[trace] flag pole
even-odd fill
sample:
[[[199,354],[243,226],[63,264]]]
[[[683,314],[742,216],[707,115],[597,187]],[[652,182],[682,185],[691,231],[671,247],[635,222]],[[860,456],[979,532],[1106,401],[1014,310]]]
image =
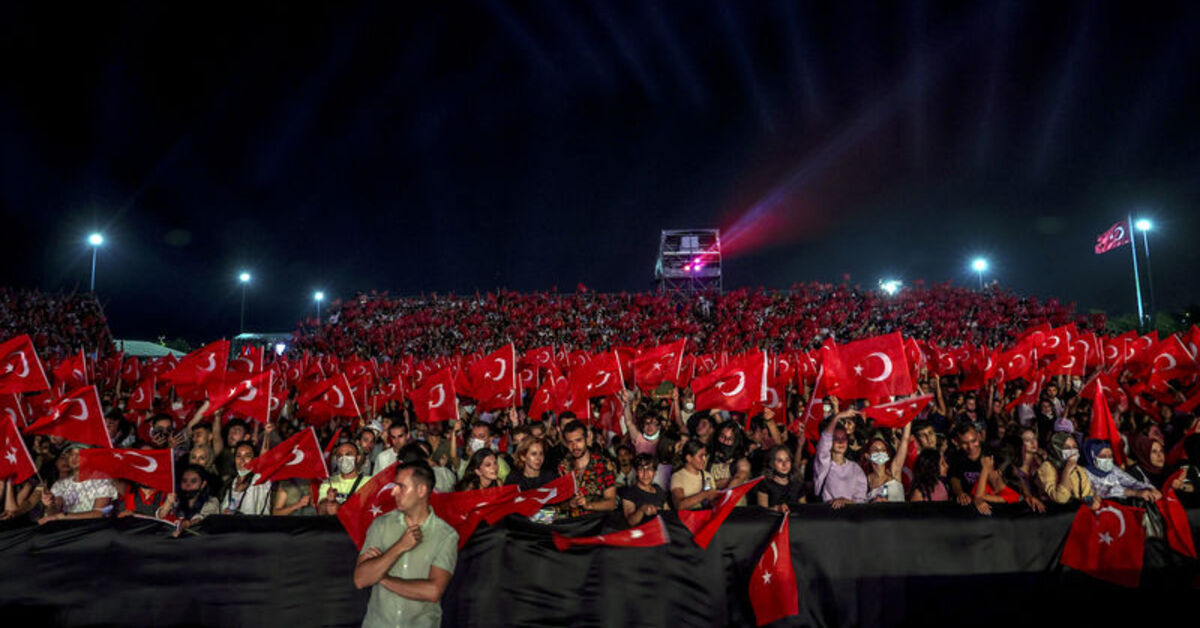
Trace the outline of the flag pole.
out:
[[[1138,328],[1142,329],[1145,322],[1137,261],[1136,248],[1136,238],[1133,231],[1133,225],[1131,215],[1127,215],[1127,227],[1130,241],[1134,272],[1135,288],[1138,310]]]

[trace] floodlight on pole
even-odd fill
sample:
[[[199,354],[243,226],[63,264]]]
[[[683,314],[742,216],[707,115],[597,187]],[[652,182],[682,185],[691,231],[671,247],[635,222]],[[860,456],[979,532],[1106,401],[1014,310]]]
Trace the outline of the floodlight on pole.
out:
[[[315,303],[316,301],[317,320],[319,326],[321,319],[321,304],[325,297],[324,291],[316,291],[313,296]]]
[[[1135,221],[1135,228],[1142,233],[1146,259],[1147,273],[1147,279],[1150,296],[1150,305],[1148,317],[1152,320],[1155,309],[1155,297],[1153,285],[1150,249],[1148,243],[1148,232],[1153,229],[1153,224],[1151,220],[1145,218],[1141,218]]]
[[[104,241],[103,235],[97,232],[94,232],[88,236],[87,240],[93,250],[90,285],[90,292],[95,292],[95,282],[97,258],[98,250]]]
[[[246,297],[246,285],[251,281],[251,276],[249,272],[243,271],[238,275],[238,279],[241,284],[241,304],[239,326],[239,332],[244,333],[245,329],[244,324],[245,305]]]
[[[982,275],[988,269],[989,265],[988,261],[983,258],[976,258],[971,262],[971,267],[977,274],[979,281],[980,290],[982,290],[984,285]]]
[[[898,280],[891,279],[887,280],[880,280],[879,285],[882,291],[890,296],[895,294],[899,291],[903,284],[903,282]]]

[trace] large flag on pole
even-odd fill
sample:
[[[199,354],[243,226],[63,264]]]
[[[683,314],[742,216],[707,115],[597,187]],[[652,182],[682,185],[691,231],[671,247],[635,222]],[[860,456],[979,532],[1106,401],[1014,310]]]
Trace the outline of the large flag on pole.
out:
[[[1095,254],[1102,254],[1108,251],[1130,243],[1131,238],[1126,221],[1120,221],[1098,236],[1097,241],[1094,248]]]

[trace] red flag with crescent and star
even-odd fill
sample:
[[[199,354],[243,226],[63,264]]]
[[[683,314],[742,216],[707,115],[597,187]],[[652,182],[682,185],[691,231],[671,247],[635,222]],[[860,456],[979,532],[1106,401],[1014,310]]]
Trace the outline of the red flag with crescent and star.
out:
[[[214,396],[205,415],[209,415],[220,410],[246,417],[264,423],[269,422],[271,401],[271,393],[274,381],[274,371],[267,370],[255,375],[251,376],[231,386],[226,386],[224,391]]]
[[[362,548],[368,528],[377,517],[396,509],[395,499],[392,491],[395,487],[397,461],[379,471],[367,482],[356,491],[338,508],[337,517],[358,549]],[[438,512],[438,516],[445,519],[444,515]]]
[[[324,479],[330,477],[321,447],[313,428],[309,427],[287,439],[251,461],[247,466],[251,471],[260,475],[254,484],[261,484],[267,481],[279,481],[289,479]]]
[[[22,335],[6,341],[0,345],[0,394],[33,392],[49,390],[50,386],[46,373],[28,335]]]
[[[874,419],[878,427],[899,429],[912,422],[933,399],[932,393],[915,397],[900,399],[890,403],[870,406],[865,409],[864,413],[867,418]]]
[[[719,491],[720,496],[716,498],[713,508],[701,510],[683,510],[678,512],[681,522],[692,532],[694,540],[699,547],[706,549],[711,542],[717,531],[741,498],[763,479],[760,477],[737,486]]]
[[[3,443],[3,449],[0,453],[0,480],[13,480],[15,484],[20,484],[36,473],[36,466],[21,436],[15,416],[11,415],[0,417],[0,439]]]
[[[170,449],[149,450],[96,448],[80,450],[78,476],[79,480],[104,479],[121,479],[130,480],[165,493],[175,493],[174,480],[174,458]]]
[[[453,374],[449,368],[445,368],[425,378],[420,387],[416,389],[409,395],[416,415],[417,421],[423,423],[430,423],[458,419],[459,411]]]
[[[797,584],[790,549],[789,516],[785,513],[782,521],[752,572],[749,585],[749,597],[755,614],[757,626],[762,626],[799,613],[799,601]]]
[[[665,381],[678,384],[685,351],[686,339],[681,339],[671,343],[657,346],[631,361],[631,367],[636,385],[642,390],[647,393],[655,389]]]
[[[91,385],[77,390],[57,401],[46,415],[40,418],[23,431],[27,434],[38,434],[58,436],[73,442],[107,448],[111,448],[112,444],[104,422],[99,396],[95,386]]]
[[[1140,582],[1146,535],[1142,522],[1144,510],[1104,501],[1099,509],[1094,511],[1087,506],[1081,506],[1077,512],[1067,537],[1060,559],[1062,564],[1095,577],[1121,586],[1135,588]]]
[[[553,541],[556,548],[560,551],[565,551],[574,547],[599,546],[629,548],[645,548],[669,544],[669,538],[664,521],[661,516],[657,516],[639,525],[619,532],[585,537],[568,537],[553,531]]]
[[[1095,254],[1102,254],[1108,251],[1130,243],[1130,237],[1127,221],[1120,221],[1098,236],[1094,249]]]
[[[159,378],[164,382],[174,384],[178,388],[191,388],[213,382],[223,382],[227,367],[229,348],[229,340],[218,340],[192,352],[181,358],[173,369],[162,374]]]
[[[697,411],[712,409],[743,412],[748,412],[757,403],[764,401],[768,367],[768,359],[766,354],[760,351],[754,351],[729,361],[726,365],[693,380],[691,386],[695,394],[695,407]]]
[[[838,346],[837,352],[842,368],[836,376],[838,386],[835,392],[839,397],[874,399],[912,394],[915,390],[910,374],[902,337],[898,331],[890,334],[863,339]]]
[[[517,356],[514,345],[511,343],[471,363],[466,370],[470,383],[472,396],[479,401],[490,400],[498,398],[509,400],[508,406],[512,407],[519,384],[517,369]]]

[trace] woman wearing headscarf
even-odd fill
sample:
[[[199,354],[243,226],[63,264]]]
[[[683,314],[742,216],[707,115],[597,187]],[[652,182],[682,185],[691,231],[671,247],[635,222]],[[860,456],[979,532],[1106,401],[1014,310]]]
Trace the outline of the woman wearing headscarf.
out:
[[[1134,462],[1128,469],[1130,475],[1135,479],[1150,485],[1157,489],[1162,490],[1168,474],[1165,468],[1165,451],[1161,441],[1150,436],[1138,435],[1133,438],[1132,446]]]
[[[1088,473],[1078,465],[1080,454],[1076,439],[1070,432],[1056,432],[1048,439],[1047,458],[1037,470],[1037,480],[1042,491],[1054,502],[1064,504],[1071,500],[1092,501],[1093,491]]]
[[[1103,499],[1134,497],[1153,502],[1161,497],[1161,493],[1151,485],[1137,480],[1115,465],[1110,442],[1097,439],[1087,440],[1084,446],[1085,467],[1096,496]]]

